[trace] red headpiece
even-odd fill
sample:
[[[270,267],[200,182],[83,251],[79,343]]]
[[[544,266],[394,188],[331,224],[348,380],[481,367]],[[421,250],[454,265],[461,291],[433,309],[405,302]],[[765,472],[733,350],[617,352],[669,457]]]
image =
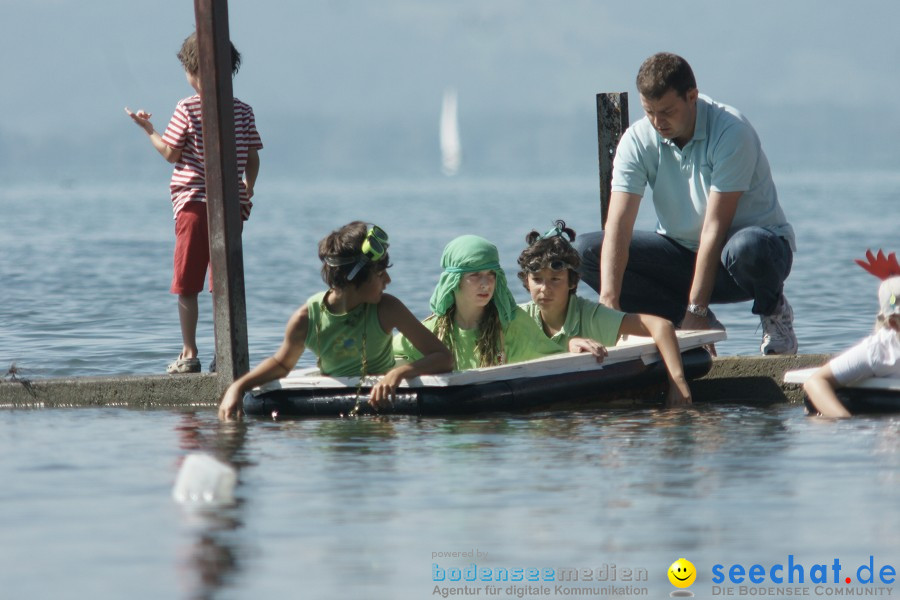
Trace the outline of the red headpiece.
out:
[[[854,261],[867,271],[882,280],[895,276],[900,276],[900,264],[897,259],[896,254],[893,252],[886,256],[880,248],[876,256],[869,250],[866,251],[867,262],[857,259]]]

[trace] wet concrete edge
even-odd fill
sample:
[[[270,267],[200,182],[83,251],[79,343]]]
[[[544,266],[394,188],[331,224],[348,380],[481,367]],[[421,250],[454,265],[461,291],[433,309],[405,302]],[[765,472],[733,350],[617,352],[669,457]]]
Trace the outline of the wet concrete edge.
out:
[[[63,378],[8,381],[0,381],[0,408],[32,408],[116,406],[140,408],[166,407],[171,408],[215,408],[221,392],[217,375],[203,374]],[[793,356],[751,357],[745,356],[716,358],[709,374],[690,383],[696,402],[730,402],[760,404],[787,402],[802,403],[803,397],[801,386],[782,384],[784,372],[823,364],[830,357],[819,353]]]

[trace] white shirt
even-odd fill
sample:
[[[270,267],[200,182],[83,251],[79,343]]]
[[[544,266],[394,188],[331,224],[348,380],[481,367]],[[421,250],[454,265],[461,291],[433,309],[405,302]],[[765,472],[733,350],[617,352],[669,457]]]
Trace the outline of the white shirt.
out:
[[[900,334],[892,329],[883,327],[854,346],[833,359],[828,363],[837,382],[844,386],[866,378],[877,377],[900,376]]]

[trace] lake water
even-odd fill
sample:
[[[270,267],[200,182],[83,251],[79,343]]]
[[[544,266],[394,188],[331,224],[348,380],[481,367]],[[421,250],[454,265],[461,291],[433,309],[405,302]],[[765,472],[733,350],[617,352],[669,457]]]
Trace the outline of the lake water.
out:
[[[772,580],[742,591],[726,577],[732,566],[800,564],[809,596],[829,597],[858,583],[857,567],[873,562],[878,589],[877,573],[884,564],[899,568],[900,437],[895,417],[860,418],[838,423],[806,418],[800,406],[750,407],[723,402],[675,411],[650,409],[456,419],[374,418],[219,424],[212,411],[77,409],[0,411],[0,598],[438,598],[443,587],[469,598],[611,597],[666,597],[673,590],[665,571],[682,555],[697,567],[696,597],[742,595],[788,597]],[[0,194],[7,218],[0,240],[0,365],[16,364],[28,378],[161,372],[180,349],[175,298],[168,294],[173,222],[162,185],[6,187]],[[478,233],[496,242],[511,277],[526,232],[562,217],[579,232],[597,228],[600,204],[593,179],[458,180],[261,183],[244,239],[251,364],[276,349],[291,311],[322,286],[316,262],[316,242],[329,231],[354,218],[380,223],[391,234],[392,292],[424,317],[444,243],[462,233]],[[897,249],[897,176],[880,174],[791,173],[777,177],[783,204],[796,229],[800,247],[786,291],[794,307],[801,353],[835,353],[872,330],[876,280],[852,263],[867,247]],[[197,451],[209,452],[238,468],[237,504],[208,515],[184,510],[170,495],[182,458]],[[480,569],[593,569],[591,582],[465,582],[472,562]],[[716,310],[730,333],[719,354],[757,354],[760,333],[746,303]],[[213,350],[210,300],[203,294],[199,339],[204,367]],[[811,584],[811,568],[839,560],[840,583]],[[726,579],[716,594],[714,565],[723,565]],[[642,210],[640,225],[652,228],[652,211]]]

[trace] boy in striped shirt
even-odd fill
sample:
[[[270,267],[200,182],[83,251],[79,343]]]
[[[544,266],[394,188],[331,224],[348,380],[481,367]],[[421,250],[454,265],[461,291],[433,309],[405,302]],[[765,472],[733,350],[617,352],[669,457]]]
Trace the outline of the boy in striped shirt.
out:
[[[184,347],[179,356],[166,370],[171,374],[197,372],[201,370],[196,341],[198,314],[198,294],[202,291],[209,259],[209,244],[206,205],[206,190],[200,96],[199,55],[196,33],[192,33],[184,42],[178,56],[184,68],[187,80],[197,94],[179,101],[163,136],[156,132],[150,120],[151,114],[141,110],[135,112],[125,109],[134,122],[147,132],[153,146],[174,168],[170,185],[174,215],[176,239],[174,257],[174,273],[170,291],[178,296],[179,317]],[[252,204],[251,200],[259,169],[258,151],[263,147],[256,125],[252,107],[234,97],[234,120],[239,192],[242,220],[248,220]],[[242,57],[231,44],[232,74],[237,74]]]

